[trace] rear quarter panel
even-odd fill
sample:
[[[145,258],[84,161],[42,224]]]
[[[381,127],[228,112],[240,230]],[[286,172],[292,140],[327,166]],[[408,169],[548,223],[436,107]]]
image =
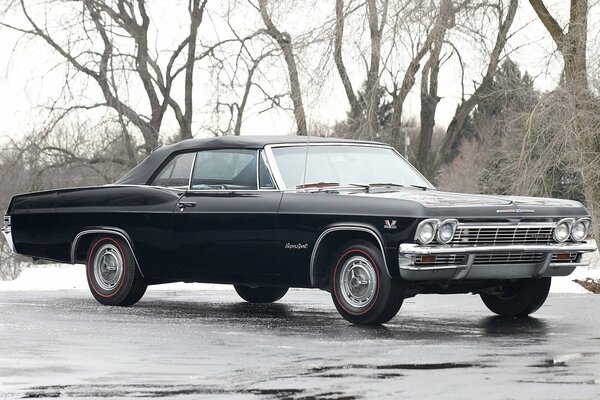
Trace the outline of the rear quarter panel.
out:
[[[26,256],[71,263],[71,244],[78,233],[88,228],[109,226],[123,229],[130,237],[137,257],[145,275],[152,275],[169,260],[168,253],[170,249],[171,213],[179,197],[176,193],[155,187],[114,185],[108,186],[55,190],[15,196],[8,211],[11,216],[13,237],[17,252]]]

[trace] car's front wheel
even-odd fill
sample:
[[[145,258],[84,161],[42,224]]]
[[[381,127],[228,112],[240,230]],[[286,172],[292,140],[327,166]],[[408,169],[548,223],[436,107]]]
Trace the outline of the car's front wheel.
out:
[[[287,293],[288,289],[287,287],[272,287],[254,286],[234,285],[235,290],[241,298],[250,303],[271,303],[279,300]]]
[[[480,293],[481,298],[489,310],[501,316],[512,317],[524,317],[537,311],[543,304],[548,296],[551,284],[551,277],[537,279],[520,279],[503,284],[493,293]]]
[[[339,313],[349,322],[362,325],[377,325],[387,322],[395,316],[403,303],[406,288],[403,282],[399,280],[393,280],[387,273],[384,266],[383,255],[372,243],[364,241],[355,241],[347,244],[339,254],[331,273],[332,298]]]
[[[105,236],[96,238],[91,244],[87,260],[87,280],[92,294],[97,301],[104,305],[127,306],[137,303],[145,293],[147,285],[137,267],[135,258],[128,244],[121,238],[109,236]]]

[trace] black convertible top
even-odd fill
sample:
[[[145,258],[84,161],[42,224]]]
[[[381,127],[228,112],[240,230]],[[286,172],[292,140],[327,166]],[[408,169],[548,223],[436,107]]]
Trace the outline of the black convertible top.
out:
[[[346,143],[369,144],[380,144],[376,142],[350,140],[330,137],[298,136],[285,135],[273,136],[263,135],[265,136],[225,136],[197,139],[187,139],[174,144],[161,147],[153,151],[150,155],[134,168],[116,182],[116,184],[127,184],[142,185],[147,184],[149,180],[154,173],[172,154],[183,152],[206,149],[229,149],[233,148],[260,149],[267,145],[284,144],[299,144],[308,142],[313,143]]]

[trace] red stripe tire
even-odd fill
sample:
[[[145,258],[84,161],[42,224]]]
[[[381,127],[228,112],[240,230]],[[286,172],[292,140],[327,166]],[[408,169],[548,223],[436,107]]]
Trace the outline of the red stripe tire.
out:
[[[137,267],[135,258],[127,242],[120,237],[106,236],[99,236],[93,240],[88,252],[86,269],[88,285],[92,294],[97,301],[104,305],[127,306],[137,303],[142,298],[147,286]]]
[[[335,259],[331,274],[331,288],[332,298],[339,313],[350,322],[362,325],[377,325],[387,322],[396,315],[402,304],[406,290],[404,282],[399,279],[391,279],[385,268],[381,251],[371,243],[366,241],[353,241],[346,244]]]

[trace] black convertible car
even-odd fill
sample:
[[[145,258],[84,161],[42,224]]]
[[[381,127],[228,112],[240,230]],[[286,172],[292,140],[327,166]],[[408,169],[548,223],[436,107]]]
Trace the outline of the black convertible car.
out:
[[[45,191],[15,196],[7,209],[3,231],[13,251],[30,257],[69,263],[86,263],[88,284],[94,297],[102,304],[126,306],[140,301],[148,285],[179,281],[233,284],[240,297],[250,302],[273,302],[283,297],[289,287],[319,288],[330,291],[336,308],[346,320],[360,324],[381,324],[395,317],[404,299],[420,293],[478,293],[491,312],[507,316],[525,316],[540,308],[548,294],[552,276],[566,276],[582,264],[582,254],[597,249],[586,241],[591,223],[588,212],[579,202],[553,199],[456,194],[438,191],[394,149],[381,143],[310,137],[268,136],[264,137],[226,137],[188,140],[158,149],[116,183],[111,185]]]

